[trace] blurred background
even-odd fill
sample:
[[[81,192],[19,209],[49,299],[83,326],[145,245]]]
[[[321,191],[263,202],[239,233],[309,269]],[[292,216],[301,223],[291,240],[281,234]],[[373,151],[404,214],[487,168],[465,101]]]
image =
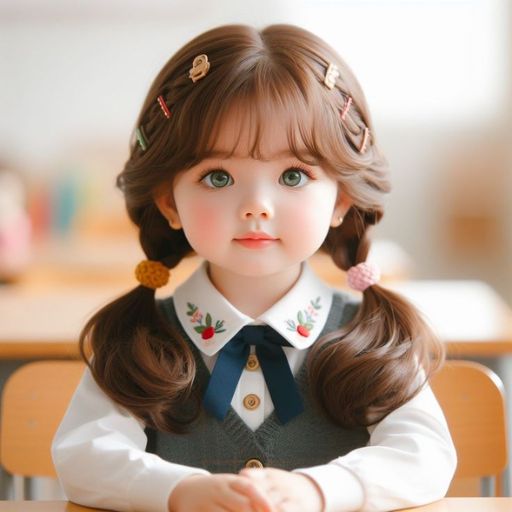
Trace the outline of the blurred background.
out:
[[[85,318],[105,300],[135,285],[133,269],[142,256],[135,232],[126,217],[122,197],[113,184],[128,155],[128,145],[140,107],[152,80],[171,55],[192,37],[209,28],[223,23],[247,23],[260,27],[276,22],[294,23],[311,30],[333,45],[354,71],[364,89],[372,113],[377,140],[390,162],[393,186],[383,221],[375,228],[372,258],[378,261],[386,278],[404,283],[417,281],[425,304],[432,305],[449,339],[478,339],[481,329],[490,341],[512,340],[512,84],[512,1],[506,0],[185,0],[0,0],[0,389],[6,377],[29,358],[76,357],[76,338]],[[328,259],[316,259],[316,269],[335,284],[343,284],[344,276],[330,271]],[[512,357],[507,355],[498,369],[508,390],[512,387]],[[174,287],[193,266],[186,261],[179,265],[185,271],[171,280]],[[0,497],[8,494],[6,479],[0,470]],[[71,342],[73,348],[57,349],[54,340]],[[482,314],[481,305],[487,303],[494,314]],[[478,300],[464,292],[473,289]],[[450,280],[456,284],[445,286],[439,282]],[[480,353],[495,356],[492,350]]]
[[[128,144],[139,109],[152,79],[171,54],[192,36],[219,23],[240,22],[261,26],[275,22],[297,23],[317,33],[333,45],[353,69],[367,95],[379,143],[390,161],[394,189],[388,200],[386,216],[373,235],[384,242],[385,266],[416,278],[477,278],[489,282],[510,304],[512,300],[512,232],[509,222],[512,216],[512,65],[512,3],[506,0],[267,0],[251,1],[95,0],[69,2],[65,0],[0,0],[0,248],[1,280],[47,284],[62,278],[119,280],[126,283],[140,254],[114,181],[128,154]]]

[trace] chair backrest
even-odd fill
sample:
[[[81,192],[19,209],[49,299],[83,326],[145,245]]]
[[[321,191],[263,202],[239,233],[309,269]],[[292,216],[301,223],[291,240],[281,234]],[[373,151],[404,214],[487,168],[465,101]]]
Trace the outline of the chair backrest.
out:
[[[495,496],[502,496],[504,472],[508,460],[505,404],[503,383],[493,371],[481,364],[469,361],[447,360],[444,366],[431,380],[431,386],[445,414],[458,455],[458,465],[454,479],[482,478],[493,477],[495,482],[494,491]]]
[[[0,442],[1,464],[12,475],[27,477],[56,477],[50,450],[53,437],[86,366],[80,361],[57,360],[59,361],[41,361],[29,363],[17,369],[9,378],[5,384],[2,395]]]

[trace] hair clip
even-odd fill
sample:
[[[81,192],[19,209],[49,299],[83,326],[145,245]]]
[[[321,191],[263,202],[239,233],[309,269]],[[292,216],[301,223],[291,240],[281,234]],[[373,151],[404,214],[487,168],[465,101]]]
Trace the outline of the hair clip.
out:
[[[210,68],[210,64],[208,58],[206,54],[202,54],[194,58],[192,67],[189,72],[189,77],[194,83],[205,76],[208,72]]]
[[[369,136],[369,130],[366,126],[364,129],[364,134],[362,143],[359,149],[359,151],[362,155],[365,152],[367,143]]]
[[[146,151],[148,146],[147,144],[147,140],[143,131],[143,127],[137,127],[135,131],[137,140],[139,144],[143,151]]]
[[[165,101],[162,95],[158,96],[157,100],[166,118],[168,119],[171,117],[171,113],[165,102]]]
[[[343,109],[341,113],[341,120],[344,121],[347,113],[351,105],[353,100],[352,99],[349,95],[345,102]]]
[[[340,77],[340,73],[339,70],[335,64],[331,63],[329,63],[329,65],[326,71],[324,79],[324,83],[329,89],[333,89],[335,85],[336,79],[336,78]]]

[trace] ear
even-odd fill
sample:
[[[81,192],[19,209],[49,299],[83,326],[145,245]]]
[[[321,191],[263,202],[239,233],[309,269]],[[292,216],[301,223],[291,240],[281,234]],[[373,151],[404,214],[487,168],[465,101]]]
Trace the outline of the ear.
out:
[[[339,187],[338,195],[332,216],[330,226],[335,228],[341,225],[344,217],[353,204],[352,199]]]
[[[168,221],[171,228],[177,230],[182,228],[182,226],[179,215],[176,208],[172,194],[169,190],[165,192],[162,192],[156,195],[154,198],[155,203],[158,209],[161,213]]]

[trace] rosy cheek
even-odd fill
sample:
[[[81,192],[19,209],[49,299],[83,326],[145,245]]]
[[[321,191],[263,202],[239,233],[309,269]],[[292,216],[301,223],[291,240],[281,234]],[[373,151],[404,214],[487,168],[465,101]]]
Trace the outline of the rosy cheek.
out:
[[[331,220],[332,212],[334,205],[334,198],[330,198],[327,194],[324,196],[316,196],[305,198],[301,203],[301,207],[295,211],[294,224],[301,226],[302,233],[307,236],[315,239],[324,237],[328,229]]]
[[[219,227],[223,226],[222,212],[208,204],[200,202],[194,206],[193,210],[188,210],[182,219],[186,235],[190,241],[202,243],[207,241],[216,239],[218,236]]]

